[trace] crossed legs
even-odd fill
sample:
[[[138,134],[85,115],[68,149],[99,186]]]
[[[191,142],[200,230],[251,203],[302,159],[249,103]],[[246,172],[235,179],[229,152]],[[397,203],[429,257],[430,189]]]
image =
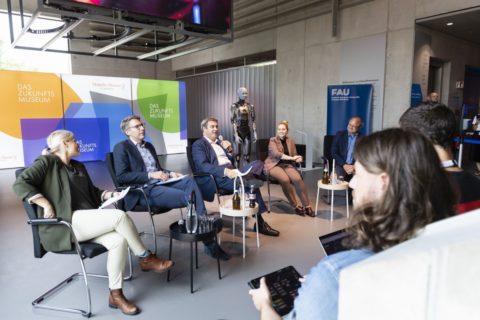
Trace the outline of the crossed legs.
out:
[[[269,171],[270,175],[277,180],[278,180],[281,185],[283,191],[289,202],[293,207],[297,207],[298,204],[295,193],[298,195],[303,206],[306,207],[310,205],[310,203],[307,192],[306,187],[300,174],[293,166],[289,165],[277,165]]]

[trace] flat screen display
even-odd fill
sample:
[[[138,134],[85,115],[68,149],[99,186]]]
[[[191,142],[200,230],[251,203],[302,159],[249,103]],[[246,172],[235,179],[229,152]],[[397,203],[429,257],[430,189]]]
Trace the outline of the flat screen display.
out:
[[[180,20],[184,22],[186,26],[203,28],[207,31],[213,31],[226,32],[230,27],[231,12],[232,0],[65,0],[61,1],[49,1],[59,3],[78,3],[111,9],[127,10],[130,13],[175,21]]]

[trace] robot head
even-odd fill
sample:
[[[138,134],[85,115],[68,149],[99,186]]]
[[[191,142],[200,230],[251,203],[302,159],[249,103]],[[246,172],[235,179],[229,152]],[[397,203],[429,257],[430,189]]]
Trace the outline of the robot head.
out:
[[[245,87],[241,87],[237,90],[237,94],[240,100],[246,100],[248,97],[248,91]]]

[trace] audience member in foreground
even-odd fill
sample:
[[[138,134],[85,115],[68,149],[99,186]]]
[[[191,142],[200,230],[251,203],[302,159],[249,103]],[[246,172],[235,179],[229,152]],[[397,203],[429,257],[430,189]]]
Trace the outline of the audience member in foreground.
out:
[[[100,244],[108,249],[107,269],[110,292],[108,304],[112,308],[119,308],[124,314],[133,315],[139,313],[139,308],[124,297],[122,292],[123,278],[123,272],[129,248],[139,257],[140,268],[144,271],[162,272],[167,270],[173,265],[172,261],[160,259],[148,251],[138,236],[138,232],[133,222],[125,212],[115,209],[97,209],[104,200],[116,195],[116,192],[104,191],[94,186],[83,164],[71,158],[80,155],[78,144],[71,131],[58,130],[51,133],[47,139],[48,148],[43,155],[37,158],[30,168],[25,169],[15,182],[13,186],[15,192],[24,201],[28,201],[37,205],[37,214],[39,218],[60,218],[72,224],[75,236],[79,242],[86,241],[92,241]],[[48,251],[61,251],[72,250],[72,243],[68,229],[63,226],[53,225],[40,227],[40,237],[43,247]]]
[[[453,156],[452,148],[454,135],[457,131],[458,124],[455,115],[452,110],[443,105],[438,105],[434,106],[428,105],[420,105],[416,107],[408,109],[401,117],[399,123],[402,128],[418,130],[428,138],[433,144],[443,167],[447,172],[453,181],[454,185],[459,194],[459,202],[456,209],[458,213],[462,213],[473,210],[480,207],[480,180],[473,175],[459,168]]]
[[[398,129],[388,129],[373,134],[358,141],[355,151],[355,174],[350,184],[353,190],[353,203],[356,213],[349,229],[350,237],[346,244],[352,249],[325,257],[310,272],[299,290],[292,312],[287,315],[287,319],[317,320],[337,319],[338,309],[339,276],[342,269],[416,236],[427,224],[453,215],[456,199],[445,172],[442,168],[432,144],[420,133]],[[261,319],[281,319],[273,309],[269,291],[263,278],[259,289],[250,290],[255,307],[261,312]]]
[[[268,156],[265,160],[264,171],[267,172],[281,184],[283,192],[292,206],[297,214],[301,216],[307,215],[311,217],[316,215],[311,207],[305,184],[299,171],[295,166],[295,163],[301,163],[304,159],[297,152],[294,140],[288,136],[288,121],[281,121],[277,127],[277,136],[270,138],[268,149]],[[301,205],[297,202],[295,190],[301,201]]]

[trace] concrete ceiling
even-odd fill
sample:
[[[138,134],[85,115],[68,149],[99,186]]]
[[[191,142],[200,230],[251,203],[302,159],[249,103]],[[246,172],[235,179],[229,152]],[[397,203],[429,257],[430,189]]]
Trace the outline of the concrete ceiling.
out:
[[[458,11],[440,15],[419,19],[416,22],[417,24],[437,31],[443,33],[480,45],[480,7],[475,7],[466,10]],[[447,25],[447,23],[453,23],[451,26]]]

